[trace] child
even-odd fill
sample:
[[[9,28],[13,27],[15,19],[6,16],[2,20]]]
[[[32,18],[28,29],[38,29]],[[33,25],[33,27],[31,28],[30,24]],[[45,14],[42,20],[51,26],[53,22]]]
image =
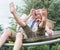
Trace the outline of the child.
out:
[[[49,36],[54,35],[54,34],[53,30],[52,30],[54,26],[54,22],[51,20],[47,19],[46,26],[46,31],[45,36]]]

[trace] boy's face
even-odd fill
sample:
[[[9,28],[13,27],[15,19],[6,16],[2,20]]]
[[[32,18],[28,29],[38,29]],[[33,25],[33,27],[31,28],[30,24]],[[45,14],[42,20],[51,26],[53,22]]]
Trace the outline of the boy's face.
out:
[[[39,9],[34,11],[36,11],[34,18],[35,18],[37,22],[40,22],[42,18],[41,15],[40,10]]]

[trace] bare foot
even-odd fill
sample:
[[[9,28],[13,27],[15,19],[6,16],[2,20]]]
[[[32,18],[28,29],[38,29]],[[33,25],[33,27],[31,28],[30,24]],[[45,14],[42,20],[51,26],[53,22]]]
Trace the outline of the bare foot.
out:
[[[14,3],[12,1],[9,5],[10,7],[10,11],[12,14],[16,11],[14,7]]]

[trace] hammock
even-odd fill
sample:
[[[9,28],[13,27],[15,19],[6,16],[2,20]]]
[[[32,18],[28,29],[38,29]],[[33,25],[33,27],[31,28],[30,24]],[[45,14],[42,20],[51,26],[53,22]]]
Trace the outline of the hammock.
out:
[[[53,43],[58,42],[60,42],[60,31],[54,31],[54,33],[55,35],[47,37],[43,37],[45,38],[41,37],[39,41],[33,42],[28,42],[21,44],[24,46],[29,46],[40,45]],[[5,43],[4,46],[14,46],[14,44]]]

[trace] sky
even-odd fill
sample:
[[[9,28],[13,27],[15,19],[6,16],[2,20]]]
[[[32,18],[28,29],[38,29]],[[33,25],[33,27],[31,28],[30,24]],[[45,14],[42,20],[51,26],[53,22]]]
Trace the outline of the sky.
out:
[[[19,6],[22,7],[24,3],[23,0],[0,0],[0,26],[1,24],[4,29],[8,27],[9,25],[9,21],[10,23],[9,17],[12,16],[12,15],[9,10],[9,4],[10,2],[14,2],[14,4]]]

